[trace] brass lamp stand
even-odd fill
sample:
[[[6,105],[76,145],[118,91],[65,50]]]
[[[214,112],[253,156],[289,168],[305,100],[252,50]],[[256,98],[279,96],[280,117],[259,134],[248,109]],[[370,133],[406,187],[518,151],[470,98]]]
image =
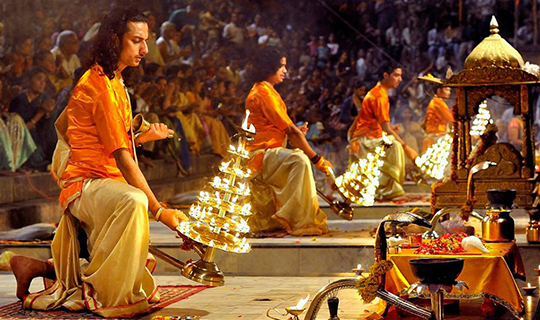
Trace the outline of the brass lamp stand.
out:
[[[195,251],[201,259],[187,264],[163,252],[154,246],[150,246],[150,252],[166,262],[182,270],[182,275],[191,280],[211,286],[224,286],[224,275],[214,262],[215,250],[220,249],[227,252],[244,253],[250,252],[251,248],[244,235],[248,233],[250,229],[244,217],[251,216],[251,205],[248,200],[250,193],[248,179],[251,174],[250,170],[245,168],[245,162],[250,158],[245,146],[246,142],[254,137],[255,130],[252,124],[248,129],[249,110],[239,132],[236,136],[238,140],[237,146],[231,145],[228,151],[230,156],[222,162],[219,168],[220,172],[200,193],[197,202],[190,207],[189,214],[194,220],[179,223],[176,230],[184,242],[181,249]]]

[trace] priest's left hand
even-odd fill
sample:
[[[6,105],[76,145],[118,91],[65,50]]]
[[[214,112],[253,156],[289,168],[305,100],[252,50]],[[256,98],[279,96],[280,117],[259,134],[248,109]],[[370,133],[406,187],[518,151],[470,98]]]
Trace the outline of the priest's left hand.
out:
[[[143,144],[147,142],[165,139],[172,136],[174,133],[174,131],[168,128],[166,124],[160,123],[152,123],[148,131],[141,133],[137,138],[137,144]]]
[[[300,126],[298,126],[298,130],[299,128],[301,132],[302,132],[304,136],[307,134],[309,128],[308,127],[308,123],[306,122],[304,122],[304,124]]]

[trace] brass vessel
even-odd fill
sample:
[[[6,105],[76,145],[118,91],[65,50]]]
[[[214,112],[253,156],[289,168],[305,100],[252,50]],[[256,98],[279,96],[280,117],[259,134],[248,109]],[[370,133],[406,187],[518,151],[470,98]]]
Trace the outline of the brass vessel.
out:
[[[487,242],[509,242],[515,240],[514,231],[515,227],[514,220],[510,216],[511,210],[488,209],[484,218],[482,222],[482,239]]]
[[[133,132],[136,134],[142,133],[148,131],[150,128],[150,123],[144,119],[143,115],[142,114],[138,114],[133,118],[132,123]],[[174,134],[170,134],[166,137],[170,138],[173,138]]]
[[[512,189],[491,189],[486,192],[489,202],[489,207],[486,211],[486,215],[482,222],[482,239],[487,242],[509,242],[515,240],[515,225],[514,221],[510,215],[514,200],[516,196],[516,190]]]

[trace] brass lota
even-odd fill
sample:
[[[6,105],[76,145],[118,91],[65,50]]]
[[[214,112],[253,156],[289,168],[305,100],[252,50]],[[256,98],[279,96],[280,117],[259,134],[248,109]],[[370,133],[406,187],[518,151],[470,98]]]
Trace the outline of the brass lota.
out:
[[[150,128],[150,123],[144,119],[143,115],[141,114],[137,114],[133,119],[132,124],[133,132],[136,134],[145,132],[149,130]],[[168,134],[167,138],[173,138],[174,134]]]

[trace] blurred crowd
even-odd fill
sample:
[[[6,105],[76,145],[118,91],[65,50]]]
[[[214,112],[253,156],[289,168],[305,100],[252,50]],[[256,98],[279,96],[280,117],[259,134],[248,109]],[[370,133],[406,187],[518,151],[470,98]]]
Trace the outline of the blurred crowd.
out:
[[[123,77],[130,94],[134,114],[141,113],[150,122],[164,122],[174,129],[179,138],[143,147],[139,152],[142,165],[153,166],[153,159],[165,158],[175,162],[183,174],[189,174],[191,164],[199,155],[207,153],[225,156],[230,140],[244,115],[244,100],[252,85],[249,77],[252,66],[250,59],[261,47],[272,46],[283,50],[287,57],[288,80],[276,87],[287,104],[290,118],[300,124],[308,122],[307,138],[315,149],[333,163],[338,174],[347,167],[347,132],[367,91],[376,84],[379,64],[386,59],[402,64],[404,80],[400,87],[390,92],[392,124],[399,126],[410,146],[420,151],[425,134],[421,126],[426,108],[434,93],[427,85],[417,81],[416,76],[430,73],[443,78],[449,67],[459,72],[467,55],[489,32],[489,19],[495,14],[501,26],[501,35],[510,41],[513,37],[515,0],[463,0],[461,20],[459,1],[399,0],[299,0],[295,1],[203,0],[149,0],[137,2],[137,6],[150,18],[149,52],[139,68],[129,70]],[[79,0],[4,0],[0,6],[0,141],[0,170],[5,174],[12,172],[45,171],[50,163],[56,140],[54,121],[67,105],[72,87],[84,72],[89,46],[99,27],[99,20],[113,5],[131,5],[128,1],[95,0],[91,3]],[[519,44],[533,43],[530,10],[523,9],[516,38]],[[530,1],[521,1],[521,8],[530,7]]]

